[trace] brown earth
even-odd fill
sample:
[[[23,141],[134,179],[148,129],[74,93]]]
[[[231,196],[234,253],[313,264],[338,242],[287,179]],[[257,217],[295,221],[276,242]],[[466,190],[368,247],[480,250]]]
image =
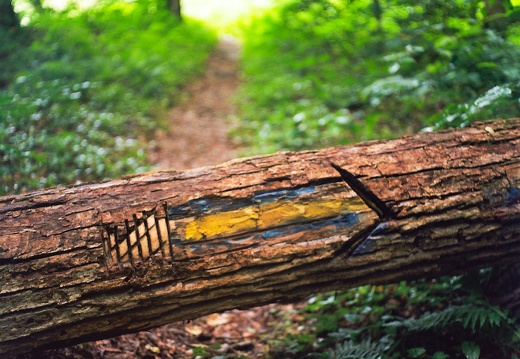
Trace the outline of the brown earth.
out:
[[[246,310],[234,310],[219,314],[214,314],[186,323],[174,323],[151,330],[34,354],[31,358],[112,358],[116,359],[131,358],[268,358],[270,346],[289,332],[296,332],[302,329],[295,329],[305,321],[292,305],[273,305]],[[150,160],[157,170],[170,169],[178,170],[215,165],[237,157],[241,149],[234,145],[228,134],[232,125],[229,120],[235,109],[231,100],[240,83],[238,65],[240,46],[234,38],[224,36],[208,60],[207,69],[204,75],[186,88],[187,98],[185,102],[171,110],[169,114],[169,132],[158,132],[152,146]]]
[[[171,169],[180,170],[215,165],[237,157],[240,149],[233,145],[228,135],[230,128],[229,116],[234,112],[232,98],[239,85],[238,59],[240,54],[240,46],[236,40],[229,36],[225,36],[220,39],[218,46],[208,60],[207,69],[202,78],[188,86],[186,90],[188,97],[187,101],[177,107],[173,108],[169,114],[169,132],[158,132],[155,142],[155,148],[149,160],[159,169]]]

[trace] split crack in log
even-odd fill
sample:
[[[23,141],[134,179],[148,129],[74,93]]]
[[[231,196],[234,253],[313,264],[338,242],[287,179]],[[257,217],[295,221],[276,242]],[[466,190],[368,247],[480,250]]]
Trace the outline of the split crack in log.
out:
[[[392,215],[391,211],[384,202],[380,199],[367,187],[354,175],[345,169],[331,162],[331,166],[339,173],[344,181],[365,203],[370,208],[376,212],[382,221],[391,219]]]
[[[374,235],[382,222],[392,219],[392,210],[380,199],[353,174],[347,170],[332,162],[330,164],[340,175],[343,180],[364,202],[371,209],[379,216],[379,220],[365,230],[354,236],[349,241],[345,242],[338,253],[346,253],[349,255],[355,253],[358,247],[363,248],[364,243],[370,236]]]

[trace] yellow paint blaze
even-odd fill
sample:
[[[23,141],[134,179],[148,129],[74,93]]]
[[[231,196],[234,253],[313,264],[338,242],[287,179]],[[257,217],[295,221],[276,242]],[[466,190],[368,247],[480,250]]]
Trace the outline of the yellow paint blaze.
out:
[[[371,211],[359,197],[349,198],[333,198],[329,196],[322,199],[312,198],[301,198],[294,200],[283,198],[275,202],[264,203],[230,211],[204,215],[194,218],[185,218],[178,220],[170,220],[169,225],[170,229],[180,235],[183,240],[195,240],[219,238],[256,231],[260,231],[281,226],[335,217],[347,213],[365,213]],[[116,246],[121,261],[128,261],[132,255],[132,260],[147,259],[155,252],[160,250],[163,256],[171,257],[170,248],[168,241],[169,235],[165,218],[156,218],[152,215],[146,219],[146,226],[142,221],[137,229],[128,234],[120,233],[117,244],[114,233],[110,235],[108,239],[110,245],[112,261],[117,261]]]
[[[213,237],[216,235],[223,236],[239,233],[255,228],[258,217],[255,207],[247,207],[243,209],[219,213],[209,215],[198,218],[187,224],[185,228],[185,238],[188,240],[196,240]]]
[[[329,217],[333,217],[344,213],[370,210],[360,198],[356,197],[351,199],[329,199],[294,202],[287,200],[272,203],[268,203],[258,206],[251,206],[237,210],[206,215],[195,219],[186,225],[184,236],[186,240],[199,240],[204,238],[208,239],[216,237],[221,237],[243,233],[250,231],[265,229],[288,224],[311,220],[316,220]]]
[[[295,223],[304,220],[320,219],[337,215],[348,212],[356,212],[365,208],[366,206],[363,202],[357,203],[353,201],[348,202],[344,200],[314,200],[310,202],[304,202],[270,203],[261,207],[259,218],[259,229],[263,229],[267,228],[291,223]]]

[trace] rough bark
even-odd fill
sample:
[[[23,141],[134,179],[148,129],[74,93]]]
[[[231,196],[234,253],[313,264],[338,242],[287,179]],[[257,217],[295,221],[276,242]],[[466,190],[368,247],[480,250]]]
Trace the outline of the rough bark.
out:
[[[233,161],[217,167],[178,172],[158,172],[132,176],[109,182],[45,190],[0,199],[0,354],[6,356],[43,348],[108,337],[238,307],[242,308],[278,301],[291,301],[315,292],[410,279],[460,273],[483,267],[519,261],[520,246],[520,118],[479,124],[463,130],[421,134],[400,139],[295,153],[282,153]]]

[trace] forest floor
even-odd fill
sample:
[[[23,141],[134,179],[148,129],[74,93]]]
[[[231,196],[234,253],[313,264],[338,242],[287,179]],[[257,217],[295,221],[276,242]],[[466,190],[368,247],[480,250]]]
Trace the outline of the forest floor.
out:
[[[182,322],[174,323],[151,330],[49,351],[33,358],[112,358],[116,359],[133,358],[265,358],[275,340],[283,338],[291,329],[301,325],[304,320],[295,309],[298,305],[283,305],[274,304],[245,310],[233,310],[218,314],[212,314],[186,323]],[[208,60],[205,74],[186,88],[187,98],[178,106],[173,108],[169,114],[169,130],[157,132],[155,141],[151,143],[152,150],[150,160],[157,170],[178,170],[215,165],[237,157],[240,153],[239,145],[234,144],[228,134],[232,126],[230,122],[234,111],[232,98],[240,83],[238,63],[240,52],[240,46],[235,38],[222,36],[217,47]]]
[[[240,45],[235,38],[228,36],[222,36],[214,52],[208,58],[207,69],[202,77],[186,87],[187,100],[169,112],[169,130],[165,132],[158,131],[153,145],[154,149],[149,159],[157,169],[168,170],[180,170],[215,165],[237,157],[239,153],[239,148],[233,144],[228,134],[231,128],[230,118],[234,111],[232,98],[240,83],[238,64],[240,53]]]

